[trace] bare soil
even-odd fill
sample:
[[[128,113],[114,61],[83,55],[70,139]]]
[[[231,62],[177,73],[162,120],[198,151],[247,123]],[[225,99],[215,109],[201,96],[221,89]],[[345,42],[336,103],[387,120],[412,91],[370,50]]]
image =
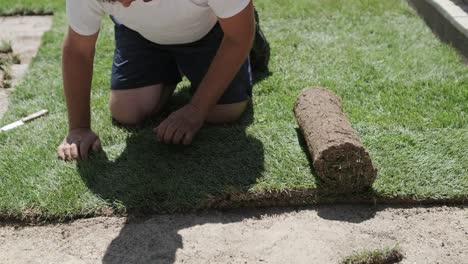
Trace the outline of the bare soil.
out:
[[[15,87],[23,77],[32,59],[36,54],[41,42],[41,38],[44,32],[48,31],[52,25],[52,16],[20,16],[18,17],[0,17],[0,41],[4,40],[12,42],[13,53],[20,55],[21,64],[13,65],[11,66],[12,80],[12,87]],[[0,89],[0,117],[1,119],[8,108],[8,97],[12,90],[13,89]]]
[[[138,218],[97,218],[78,220],[70,223],[39,226],[28,226],[7,224],[0,227],[0,263],[198,263],[338,263],[340,259],[362,249],[376,249],[397,244],[402,248],[405,258],[402,263],[468,263],[468,211],[466,207],[434,207],[400,208],[339,205],[341,206],[321,206],[299,209],[248,209],[223,212],[216,211],[194,214],[160,215],[144,219]]]

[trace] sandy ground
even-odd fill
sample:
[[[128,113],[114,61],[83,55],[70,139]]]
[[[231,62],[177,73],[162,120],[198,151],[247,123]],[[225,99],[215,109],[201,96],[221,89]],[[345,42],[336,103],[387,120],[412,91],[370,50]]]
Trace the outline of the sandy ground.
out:
[[[30,227],[18,226],[12,224],[0,226],[0,263],[223,263],[337,263],[341,258],[361,249],[375,249],[399,244],[406,257],[402,263],[468,263],[468,208],[443,207],[397,208],[357,206],[319,206],[299,210],[274,208],[270,209],[252,209],[223,212],[212,211],[198,214],[157,216],[145,219],[107,218],[98,218],[79,220],[72,223]]]
[[[52,16],[25,16],[21,17],[0,17],[0,41],[5,40],[12,42],[13,53],[19,54],[22,63],[17,65],[12,65],[13,85],[14,88],[24,75],[33,57],[35,56],[40,45],[41,38],[44,32],[48,31],[52,25]],[[11,92],[11,89],[0,89],[0,119],[8,108],[8,96]]]

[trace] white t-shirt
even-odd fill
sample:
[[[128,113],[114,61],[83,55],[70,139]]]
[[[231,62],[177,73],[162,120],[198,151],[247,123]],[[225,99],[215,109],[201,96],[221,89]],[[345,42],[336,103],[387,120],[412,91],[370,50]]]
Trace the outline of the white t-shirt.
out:
[[[71,28],[80,35],[92,35],[99,31],[101,21],[106,13],[111,15],[118,21],[127,27],[133,29],[147,39],[155,43],[162,44],[180,44],[193,42],[198,40],[207,34],[216,23],[218,18],[229,18],[239,13],[249,4],[251,0],[155,0],[148,2],[141,0],[134,1],[129,7],[125,8],[118,2],[111,3],[100,0],[66,0],[66,6],[68,22]]]

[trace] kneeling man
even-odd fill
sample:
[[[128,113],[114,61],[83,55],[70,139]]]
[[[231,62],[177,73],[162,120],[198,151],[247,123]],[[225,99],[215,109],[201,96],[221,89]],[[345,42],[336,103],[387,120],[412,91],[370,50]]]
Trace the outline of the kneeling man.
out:
[[[90,118],[90,93],[96,42],[102,18],[108,13],[115,24],[115,48],[111,80],[110,110],[114,119],[123,125],[134,125],[159,112],[168,100],[184,74],[191,83],[191,99],[189,103],[172,114],[153,130],[158,141],[176,144],[190,144],[197,132],[205,122],[224,123],[237,120],[245,110],[252,91],[252,80],[248,55],[253,43],[255,28],[254,10],[251,0],[73,0],[67,0],[68,33],[64,41],[62,59],[64,88],[68,112],[69,128],[68,134],[58,149],[58,157],[64,160],[86,159],[91,150],[99,150],[101,146],[99,138],[91,129]]]

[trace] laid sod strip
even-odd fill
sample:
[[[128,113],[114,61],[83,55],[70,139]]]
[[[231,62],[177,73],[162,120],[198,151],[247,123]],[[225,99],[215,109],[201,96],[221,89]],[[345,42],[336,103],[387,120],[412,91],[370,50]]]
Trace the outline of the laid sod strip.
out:
[[[51,113],[46,117],[7,133],[0,134],[0,214],[2,218],[21,219],[65,219],[106,214],[174,212],[202,208],[256,205],[308,204],[344,198],[324,188],[313,173],[292,111],[295,100],[303,88],[315,86],[328,87],[342,99],[344,111],[359,134],[379,173],[371,192],[347,197],[346,201],[359,201],[363,196],[373,201],[421,203],[428,202],[449,202],[466,203],[468,196],[468,127],[466,114],[468,106],[468,68],[453,49],[439,42],[405,1],[372,1],[292,0],[275,1],[257,0],[263,29],[271,44],[272,54],[270,68],[272,75],[256,84],[254,89],[253,108],[239,123],[227,126],[210,126],[203,128],[192,146],[183,148],[155,143],[151,130],[162,118],[155,118],[139,128],[129,130],[112,124],[108,107],[110,74],[113,48],[113,28],[109,18],[104,22],[98,42],[92,93],[93,129],[101,136],[106,154],[100,152],[87,162],[66,163],[56,160],[55,149],[66,134],[67,126],[60,65],[60,49],[66,27],[66,21],[63,6],[54,7],[54,26],[43,38],[43,43],[25,79],[13,94],[9,111],[0,122],[5,125],[39,109],[47,108]],[[186,82],[180,86],[165,115],[188,101]]]

